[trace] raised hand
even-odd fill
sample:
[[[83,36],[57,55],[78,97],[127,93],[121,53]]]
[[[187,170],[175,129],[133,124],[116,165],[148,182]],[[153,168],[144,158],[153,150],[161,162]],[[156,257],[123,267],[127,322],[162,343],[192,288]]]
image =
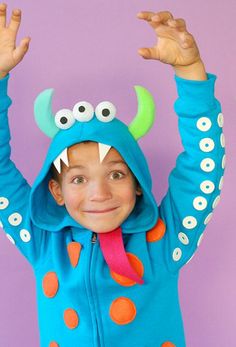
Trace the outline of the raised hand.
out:
[[[19,29],[21,21],[21,9],[13,9],[11,17],[10,22],[8,26],[6,24],[6,17],[7,5],[1,2],[0,7],[0,78],[5,77],[10,70],[11,70],[21,61],[28,50],[29,47],[30,37],[26,37],[21,40],[20,44],[16,48],[16,41],[17,33]]]
[[[184,19],[179,18],[175,20],[169,11],[157,12],[158,13],[145,11],[137,14],[137,17],[147,21],[155,31],[157,38],[157,44],[150,48],[141,48],[137,51],[144,59],[155,59],[167,64],[172,65],[176,71],[184,71],[183,75],[187,72],[186,67],[191,67],[191,71],[195,72],[197,68],[202,79],[205,79],[205,73],[204,66],[201,60],[198,48],[193,36],[187,31]],[[184,66],[186,70],[182,70]]]

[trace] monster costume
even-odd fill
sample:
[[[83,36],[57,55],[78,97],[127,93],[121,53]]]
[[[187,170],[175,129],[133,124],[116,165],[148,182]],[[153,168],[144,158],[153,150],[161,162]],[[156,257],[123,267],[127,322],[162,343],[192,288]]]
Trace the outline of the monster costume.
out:
[[[179,130],[184,150],[177,158],[176,165],[170,174],[168,191],[159,206],[152,193],[152,182],[147,163],[137,141],[140,137],[145,135],[152,125],[155,111],[153,100],[149,92],[140,86],[135,87],[138,99],[138,113],[129,127],[115,117],[115,106],[108,102],[102,102],[95,109],[87,102],[78,102],[72,109],[59,110],[53,118],[51,104],[53,90],[49,89],[42,92],[35,101],[35,115],[38,126],[52,141],[43,166],[31,188],[10,159],[8,112],[11,100],[7,94],[8,75],[0,81],[0,211],[1,225],[10,241],[15,245],[31,264],[36,280],[41,347],[185,347],[185,339],[178,297],[178,283],[179,271],[192,257],[202,240],[203,232],[220,198],[225,165],[223,121],[220,104],[214,96],[215,75],[208,73],[206,81],[191,81],[175,76],[178,94],[174,107],[179,119]],[[105,234],[97,234],[77,223],[68,213],[65,207],[57,205],[48,188],[48,182],[51,177],[50,167],[52,163],[60,173],[62,162],[68,166],[67,147],[86,140],[98,142],[101,161],[111,146],[119,152],[137,179],[142,189],[142,195],[138,197],[132,213],[117,229]]]

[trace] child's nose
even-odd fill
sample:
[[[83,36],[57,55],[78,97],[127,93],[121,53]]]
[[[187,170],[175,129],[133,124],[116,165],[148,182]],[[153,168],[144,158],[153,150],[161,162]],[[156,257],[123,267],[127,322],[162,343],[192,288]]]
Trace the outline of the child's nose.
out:
[[[95,184],[94,182],[90,188],[90,194],[89,192],[90,201],[104,201],[111,198],[112,196],[109,186],[109,185],[102,181],[96,181]]]

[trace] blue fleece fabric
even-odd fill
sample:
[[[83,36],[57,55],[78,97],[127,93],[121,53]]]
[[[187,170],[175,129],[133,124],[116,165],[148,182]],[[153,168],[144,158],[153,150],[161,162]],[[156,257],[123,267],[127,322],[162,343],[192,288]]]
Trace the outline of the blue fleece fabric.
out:
[[[179,119],[179,130],[184,150],[177,158],[176,165],[170,174],[168,191],[158,207],[152,192],[152,182],[146,160],[139,146],[130,133],[127,126],[117,119],[105,124],[94,117],[91,121],[83,123],[76,122],[70,129],[60,130],[53,140],[41,171],[31,188],[10,159],[10,134],[8,124],[8,109],[12,102],[7,93],[9,75],[0,81],[0,224],[10,241],[15,244],[31,265],[35,274],[37,289],[38,315],[41,347],[171,347],[185,347],[184,333],[178,297],[178,282],[179,270],[188,262],[195,252],[202,238],[203,232],[218,202],[223,180],[225,161],[224,149],[223,118],[220,105],[214,96],[215,75],[208,73],[206,81],[198,81],[186,80],[175,76],[178,94],[174,107]],[[143,195],[138,198],[135,208],[127,219],[121,226],[126,251],[141,262],[144,269],[143,286],[132,282],[126,285],[112,277],[100,248],[99,241],[91,242],[93,231],[86,229],[70,217],[64,206],[57,206],[48,189],[49,168],[58,155],[68,146],[85,140],[91,140],[110,145],[117,149],[133,172],[142,187]],[[81,248],[78,264],[72,264],[69,255],[69,246],[79,244]],[[161,230],[166,232],[162,236],[157,237]],[[160,231],[160,221],[164,222]]]

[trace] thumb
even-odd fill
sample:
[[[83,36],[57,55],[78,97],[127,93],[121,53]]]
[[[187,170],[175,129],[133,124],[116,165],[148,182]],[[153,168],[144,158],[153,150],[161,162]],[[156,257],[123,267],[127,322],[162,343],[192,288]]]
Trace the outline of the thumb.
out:
[[[138,51],[138,52],[143,58],[148,59],[154,59],[159,60],[160,58],[160,56],[159,51],[157,47],[153,47],[149,48],[140,48]]]
[[[20,46],[17,46],[13,52],[14,59],[18,64],[21,61],[28,50],[30,41],[32,39],[29,37],[25,37],[27,38],[22,39],[19,45]]]

